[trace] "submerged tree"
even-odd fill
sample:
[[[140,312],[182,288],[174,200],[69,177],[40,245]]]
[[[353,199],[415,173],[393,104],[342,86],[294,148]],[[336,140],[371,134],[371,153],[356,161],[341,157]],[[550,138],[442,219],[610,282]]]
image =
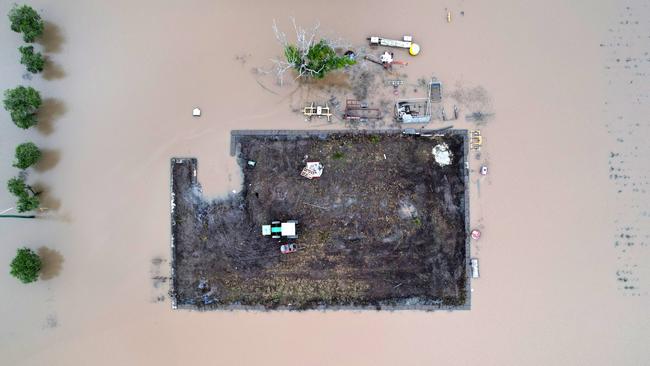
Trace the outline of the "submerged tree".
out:
[[[45,64],[45,59],[42,54],[38,52],[34,52],[34,46],[22,46],[18,48],[21,55],[21,59],[20,63],[26,66],[27,70],[32,73],[37,73],[42,72]]]
[[[20,169],[26,169],[36,163],[40,159],[42,154],[39,148],[35,144],[30,142],[20,144],[16,147],[15,156],[16,160],[14,161],[13,166]]]
[[[38,278],[42,265],[40,257],[32,250],[28,248],[21,248],[17,250],[16,256],[12,261],[10,265],[10,274],[19,280],[23,283],[28,283],[35,282]]]
[[[10,113],[12,121],[19,127],[25,129],[32,127],[38,123],[36,116],[36,113],[42,102],[39,92],[31,87],[19,86],[13,89],[9,89],[5,91],[3,104],[5,109]]]
[[[28,43],[32,43],[37,38],[42,35],[44,28],[44,23],[37,11],[31,7],[26,5],[19,6],[15,5],[9,12],[8,15],[11,25],[11,30],[18,32],[23,34],[23,40]]]
[[[38,196],[41,192],[35,192],[32,187],[26,184],[23,177],[19,176],[10,179],[7,184],[8,191],[18,198],[16,209],[20,213],[31,211],[38,209],[40,205],[40,201]]]
[[[37,210],[40,206],[40,202],[39,198],[35,195],[30,196],[29,194],[25,195],[21,195],[18,199],[16,206],[17,211],[20,213],[32,211]]]
[[[335,49],[343,46],[343,42],[339,40],[331,41],[333,40],[322,39],[316,41],[319,25],[308,31],[296,25],[295,19],[291,18],[296,35],[296,43],[290,43],[287,39],[286,34],[279,30],[274,20],[273,29],[277,40],[283,46],[285,59],[283,60],[273,60],[275,64],[275,72],[281,85],[284,73],[288,70],[293,69],[298,72],[298,78],[308,77],[319,78],[323,78],[328,72],[346,67],[355,64],[355,60],[345,55],[338,55]]]

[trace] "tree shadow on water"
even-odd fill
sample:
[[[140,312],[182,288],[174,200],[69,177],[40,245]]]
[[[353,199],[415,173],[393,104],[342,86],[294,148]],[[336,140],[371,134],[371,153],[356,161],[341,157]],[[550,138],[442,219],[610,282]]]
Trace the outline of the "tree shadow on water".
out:
[[[38,121],[37,128],[42,134],[48,135],[52,133],[54,129],[53,125],[55,120],[65,114],[66,108],[64,104],[59,100],[52,98],[48,98],[43,100],[42,104],[38,112]]]
[[[42,263],[42,266],[40,274],[40,279],[46,281],[54,278],[59,275],[60,271],[61,271],[64,260],[63,256],[56,250],[45,247],[40,247],[37,251],[37,253],[41,259]]]
[[[61,65],[53,61],[51,57],[46,56],[46,63],[42,72],[42,75],[45,80],[49,80],[62,79],[66,74]]]
[[[61,51],[62,45],[65,40],[62,34],[59,26],[51,22],[45,20],[43,33],[41,37],[38,42],[43,46],[45,53],[57,53]]]
[[[37,183],[33,185],[34,191],[38,193],[38,196],[40,203],[41,208],[48,211],[55,211],[59,209],[61,205],[60,200],[52,196],[48,186],[42,183]]]
[[[59,150],[47,149],[42,149],[41,152],[42,153],[41,157],[34,167],[35,170],[41,172],[49,170],[56,166],[60,160],[61,154]]]

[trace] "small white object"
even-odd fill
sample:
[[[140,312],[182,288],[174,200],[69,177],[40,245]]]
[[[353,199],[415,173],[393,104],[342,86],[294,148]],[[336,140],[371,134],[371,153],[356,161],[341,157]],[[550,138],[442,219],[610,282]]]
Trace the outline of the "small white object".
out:
[[[262,234],[265,236],[271,235],[271,225],[262,225]]]
[[[386,160],[387,158],[385,154],[383,154],[384,159]]]
[[[381,56],[380,61],[383,63],[387,63],[389,64],[393,62],[393,58],[391,54],[388,52],[383,52],[385,53]]]
[[[200,108],[196,107],[192,110],[192,115],[195,117],[199,117],[201,116],[201,112]]]
[[[488,170],[487,166],[482,166],[480,169],[480,174],[483,175],[487,175],[488,171]]]
[[[323,165],[319,162],[307,162],[300,175],[309,179],[317,178],[321,176],[323,171]]]
[[[441,166],[447,166],[451,164],[452,154],[447,144],[443,143],[437,145],[432,149],[432,153],[434,156],[436,163]]]
[[[472,258],[471,261],[471,272],[472,278],[479,278],[479,263],[477,258]]]
[[[406,35],[404,36],[403,37],[403,41],[408,42],[412,42],[412,36],[408,36]]]
[[[288,222],[286,223],[281,223],[281,235],[283,236],[287,236],[291,237],[296,235],[296,224],[293,222]]]
[[[233,195],[234,194],[238,192],[235,190],[232,191]]]

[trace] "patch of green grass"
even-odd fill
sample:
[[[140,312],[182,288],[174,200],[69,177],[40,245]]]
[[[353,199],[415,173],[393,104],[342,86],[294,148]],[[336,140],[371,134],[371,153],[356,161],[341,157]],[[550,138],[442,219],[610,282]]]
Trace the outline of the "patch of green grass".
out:
[[[344,153],[340,151],[336,151],[333,155],[332,157],[334,160],[338,160],[343,159],[345,155]]]
[[[370,141],[371,143],[376,144],[380,142],[381,138],[377,135],[374,135],[370,136]]]
[[[420,227],[422,225],[422,221],[421,221],[420,217],[415,217],[413,220],[414,224],[418,227]]]

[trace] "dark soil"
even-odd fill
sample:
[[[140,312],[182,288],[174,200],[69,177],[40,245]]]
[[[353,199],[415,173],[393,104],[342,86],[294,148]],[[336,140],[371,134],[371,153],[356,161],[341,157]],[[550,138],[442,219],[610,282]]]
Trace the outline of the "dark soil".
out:
[[[399,308],[407,306],[467,305],[465,199],[464,134],[452,134],[434,138],[393,135],[335,134],[324,138],[310,137],[288,138],[239,136],[241,164],[244,174],[244,191],[225,200],[209,202],[203,198],[195,177],[196,159],[172,159],[173,197],[172,229],[174,248],[174,272],[172,295],[179,306],[222,308],[241,305],[301,309],[334,306],[374,306],[378,308]],[[278,240],[262,237],[261,226],[275,220],[298,220],[298,252],[284,255],[280,253]],[[436,164],[430,151],[439,142],[447,142],[453,154],[452,166],[441,167]],[[323,177],[309,180],[299,175],[306,161],[320,161],[324,166]],[[246,166],[247,158],[258,162],[254,168]]]

